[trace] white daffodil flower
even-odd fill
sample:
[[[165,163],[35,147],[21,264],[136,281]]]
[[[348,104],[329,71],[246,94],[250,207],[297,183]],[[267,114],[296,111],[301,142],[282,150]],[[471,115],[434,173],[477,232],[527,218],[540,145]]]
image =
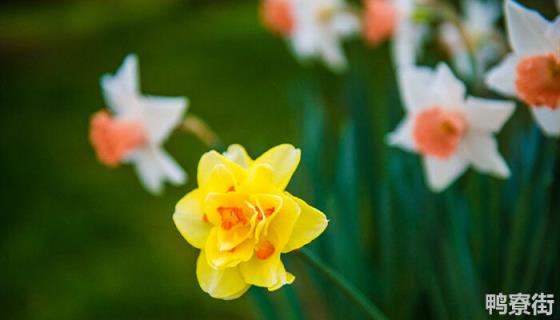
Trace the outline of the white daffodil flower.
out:
[[[425,67],[409,67],[399,69],[399,81],[403,103],[407,113],[405,118],[394,132],[388,136],[388,144],[423,155],[424,166],[429,187],[433,192],[443,191],[471,165],[480,172],[491,174],[506,179],[510,174],[507,164],[499,153],[494,133],[498,133],[514,111],[514,104],[510,102],[484,99],[465,95],[466,90],[464,84],[456,78],[445,64],[439,64],[435,71]]]
[[[489,87],[505,95],[516,97],[528,105],[539,126],[547,136],[560,137],[560,17],[556,18],[553,22],[549,22],[537,12],[526,8],[511,0],[505,0],[505,11],[509,40],[513,53],[509,54],[502,62],[487,74],[486,82]]]
[[[105,100],[112,114],[105,111],[100,111],[93,116],[91,125],[90,138],[100,161],[111,166],[115,166],[121,162],[133,164],[144,187],[152,193],[160,193],[165,180],[177,185],[182,184],[186,181],[186,174],[183,170],[162,147],[162,143],[167,139],[173,129],[177,127],[180,122],[187,107],[187,99],[183,97],[167,97],[145,96],[141,95],[139,85],[138,62],[137,56],[132,54],[126,57],[122,65],[114,75],[107,74],[102,77],[101,82]]]
[[[453,63],[460,74],[466,76],[470,76],[483,73],[491,62],[496,60],[504,49],[500,41],[500,35],[496,30],[495,25],[501,14],[500,8],[495,2],[491,2],[478,0],[464,1],[464,7],[465,17],[462,23],[467,41],[462,37],[460,31],[454,24],[449,22],[443,23],[440,27],[440,32],[441,38],[450,51],[452,57]],[[474,49],[474,56],[477,70],[472,70],[470,59],[469,45]]]
[[[294,52],[297,56],[303,59],[314,58],[321,58],[327,66],[335,71],[343,71],[347,66],[347,61],[344,54],[342,44],[342,40],[357,33],[360,28],[360,22],[357,16],[350,10],[343,0],[291,0],[293,20],[292,29],[289,34],[290,42]]]

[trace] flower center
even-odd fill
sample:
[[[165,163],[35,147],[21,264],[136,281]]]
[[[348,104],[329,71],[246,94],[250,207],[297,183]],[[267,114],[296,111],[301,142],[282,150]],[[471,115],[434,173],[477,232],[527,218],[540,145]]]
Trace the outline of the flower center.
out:
[[[255,254],[258,259],[263,260],[267,259],[268,258],[275,253],[275,248],[271,241],[267,240],[264,240],[259,243],[255,248]]]
[[[291,7],[287,0],[265,0],[262,5],[261,14],[264,24],[272,31],[284,36],[286,36],[290,34],[293,28],[294,24]]]
[[[92,118],[90,132],[90,140],[95,150],[100,161],[105,164],[111,166],[115,166],[132,150],[145,143],[146,143],[146,137],[142,126],[138,123],[134,121],[129,121],[114,119],[105,111],[98,111]]]
[[[229,230],[233,227],[239,224],[243,224],[244,225],[248,223],[248,220],[244,213],[243,208],[237,207],[218,207],[217,210],[221,218],[221,227],[225,230]]]
[[[364,36],[371,44],[376,45],[390,37],[394,32],[396,27],[397,13],[394,4],[388,0],[369,0],[366,4],[364,23]]]
[[[560,57],[553,53],[528,57],[521,60],[517,66],[517,75],[515,83],[519,97],[526,103],[531,106],[538,107],[544,106],[554,110],[558,108],[560,104]]]
[[[261,221],[265,218],[263,217],[268,217],[272,215],[274,213],[275,209],[274,207],[266,208],[265,207],[264,212],[258,207],[256,207],[257,215],[258,213],[257,220],[260,221]]]
[[[413,125],[413,135],[419,152],[425,155],[429,155],[445,159],[455,153],[463,135],[467,127],[466,123],[462,115],[455,111],[448,111],[439,107],[435,106],[422,111],[417,115]]]

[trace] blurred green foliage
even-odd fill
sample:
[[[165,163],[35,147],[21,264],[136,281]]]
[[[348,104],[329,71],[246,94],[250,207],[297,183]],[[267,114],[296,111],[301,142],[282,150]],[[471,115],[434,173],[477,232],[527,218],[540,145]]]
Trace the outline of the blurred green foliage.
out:
[[[163,197],[154,197],[144,192],[130,166],[109,170],[97,162],[88,141],[89,116],[104,106],[98,80],[104,72],[114,72],[129,51],[139,54],[142,92],[158,95],[186,95],[191,101],[190,111],[206,120],[220,135],[225,143],[242,143],[254,157],[274,145],[288,141],[302,148],[304,158],[288,190],[325,211],[330,220],[328,231],[309,247],[367,294],[392,319],[485,319],[484,293],[547,292],[559,297],[560,166],[558,141],[543,138],[522,105],[500,135],[501,150],[515,174],[505,182],[470,171],[443,194],[433,194],[426,189],[419,157],[385,146],[385,135],[396,126],[403,115],[387,45],[374,49],[365,47],[358,38],[346,46],[351,66],[347,74],[335,75],[314,64],[302,69],[282,41],[267,33],[259,24],[256,1],[120,2],[111,5],[101,2],[80,1],[34,5],[3,6],[0,15],[0,143],[2,171],[0,202],[0,318],[5,319],[223,319],[286,319],[363,318],[363,313],[293,254],[285,258],[288,270],[296,275],[296,283],[271,294],[256,287],[239,300],[227,302],[212,299],[199,289],[195,275],[196,250],[188,245],[177,232],[170,217],[179,198],[194,187],[197,161],[207,148],[190,135],[178,132],[165,146],[192,176],[186,187],[168,187]],[[534,2],[549,16],[553,3],[545,0]]]

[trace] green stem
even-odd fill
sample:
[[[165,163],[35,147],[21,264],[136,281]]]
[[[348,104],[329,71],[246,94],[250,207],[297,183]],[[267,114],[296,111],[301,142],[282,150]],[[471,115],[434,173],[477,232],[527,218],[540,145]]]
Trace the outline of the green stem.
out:
[[[388,318],[356,287],[330,267],[323,263],[322,261],[309,251],[305,249],[300,249],[298,252],[300,256],[310,265],[319,271],[354,302],[361,307],[366,314],[372,319],[383,320],[388,320]]]

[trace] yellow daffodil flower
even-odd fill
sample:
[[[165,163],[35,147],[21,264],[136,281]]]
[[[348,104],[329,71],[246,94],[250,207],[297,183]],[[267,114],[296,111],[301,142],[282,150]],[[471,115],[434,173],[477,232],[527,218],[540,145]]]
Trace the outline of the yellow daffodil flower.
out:
[[[198,166],[198,188],[190,192],[178,202],[173,218],[176,226],[188,243],[201,250],[197,263],[197,278],[202,289],[213,297],[226,300],[238,298],[253,285],[267,288],[270,292],[293,282],[295,277],[286,271],[281,259],[281,253],[286,253],[304,246],[320,235],[325,229],[328,222],[324,214],[285,190],[300,160],[300,150],[286,144],[272,148],[255,160],[249,157],[241,145],[231,145],[223,155],[215,151],[211,151],[203,155]]]

